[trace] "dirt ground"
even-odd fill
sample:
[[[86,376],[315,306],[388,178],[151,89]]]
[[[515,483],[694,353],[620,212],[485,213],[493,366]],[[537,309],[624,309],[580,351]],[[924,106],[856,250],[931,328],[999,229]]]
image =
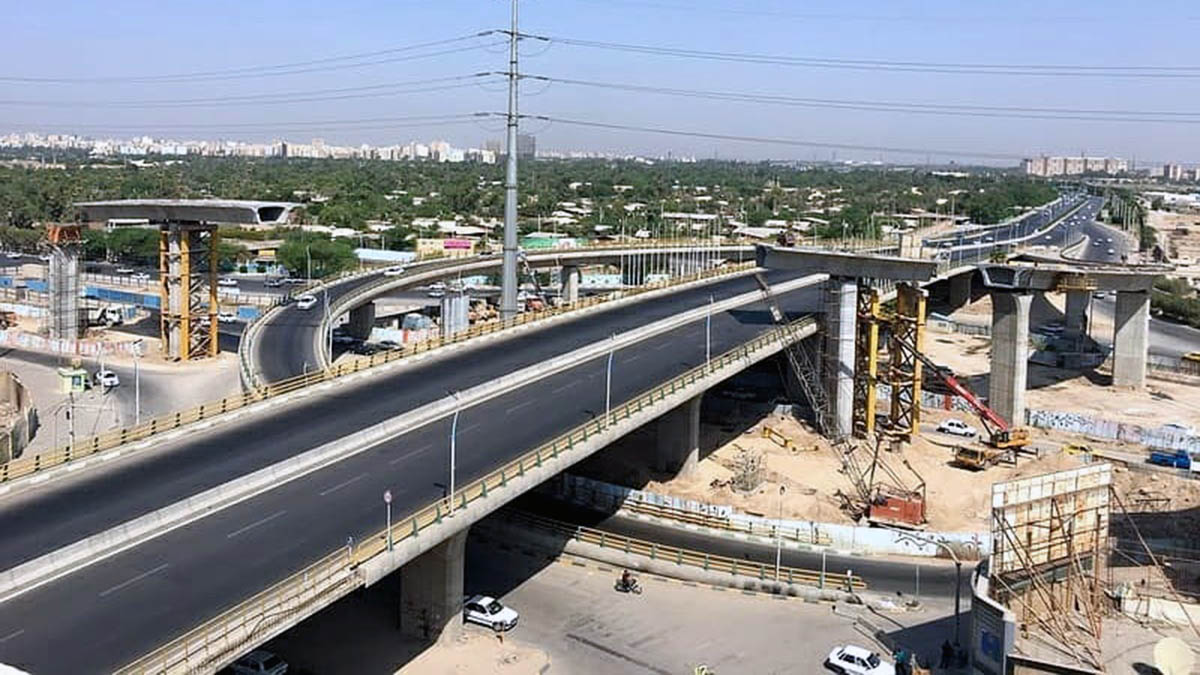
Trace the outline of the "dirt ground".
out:
[[[1168,255],[1182,265],[1195,265],[1200,263],[1200,214],[1183,214],[1164,211],[1150,211],[1147,223],[1160,233],[1160,241],[1165,237],[1168,248]]]
[[[497,636],[476,634],[469,631],[461,639],[445,645],[438,645],[430,648],[396,671],[396,675],[419,675],[427,674],[449,675],[459,673],[502,673],[514,675],[535,675],[543,671],[549,664],[549,658],[544,652],[534,647],[520,644],[513,640],[500,640]]]

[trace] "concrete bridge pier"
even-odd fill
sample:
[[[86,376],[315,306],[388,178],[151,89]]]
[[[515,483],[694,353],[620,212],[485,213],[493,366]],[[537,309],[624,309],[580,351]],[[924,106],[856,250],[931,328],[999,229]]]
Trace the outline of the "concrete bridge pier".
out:
[[[1089,296],[1089,291],[1066,291],[1065,324],[1064,337],[1080,342],[1087,331],[1087,315]]]
[[[1139,388],[1144,385],[1146,376],[1149,328],[1150,292],[1146,291],[1126,292],[1117,292],[1114,328],[1113,384],[1117,386]]]
[[[971,300],[972,280],[972,274],[968,273],[964,274],[959,274],[950,278],[947,283],[949,292],[948,304],[952,308],[957,309],[969,304]]]
[[[1018,425],[1024,424],[1025,398],[1029,352],[1029,317],[1033,294],[1026,292],[992,291],[991,296],[993,306],[990,380],[988,405],[997,413],[1011,424]]]
[[[348,334],[357,339],[362,340],[368,339],[374,326],[375,316],[375,307],[374,303],[366,303],[366,304],[356,307],[350,311],[346,327]]]
[[[656,424],[656,446],[653,466],[655,470],[679,476],[688,476],[695,472],[699,461],[700,417],[702,395],[698,395],[659,418]]]
[[[858,279],[848,277],[838,277],[829,279],[826,293],[823,377],[826,393],[829,403],[829,415],[832,428],[825,431],[828,436],[839,438],[847,436],[852,432],[853,408],[853,385],[855,362],[855,336],[856,330]]]
[[[581,272],[579,266],[569,265],[564,265],[561,270],[562,288],[561,298],[564,303],[569,304],[577,303],[579,298],[579,291],[581,280]]]
[[[463,622],[462,616],[464,596],[464,555],[468,530],[462,530],[404,565],[400,570],[400,632],[406,638],[433,643],[445,643],[455,640],[462,634]]]

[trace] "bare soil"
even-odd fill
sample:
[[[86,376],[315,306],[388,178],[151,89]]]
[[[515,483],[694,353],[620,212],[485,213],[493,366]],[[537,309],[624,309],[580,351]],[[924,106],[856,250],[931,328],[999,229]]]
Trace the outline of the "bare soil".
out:
[[[468,626],[467,632],[461,639],[431,647],[396,671],[396,675],[413,675],[431,673],[442,675],[478,673],[501,673],[515,675],[537,675],[549,666],[549,657],[541,650],[500,636],[477,634]]]

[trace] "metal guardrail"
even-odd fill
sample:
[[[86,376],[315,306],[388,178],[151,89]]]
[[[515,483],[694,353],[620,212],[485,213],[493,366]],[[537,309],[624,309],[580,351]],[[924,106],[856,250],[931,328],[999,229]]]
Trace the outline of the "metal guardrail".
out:
[[[255,633],[262,633],[323,598],[331,599],[363,583],[354,576],[354,569],[388,550],[389,531],[385,529],[350,548],[341,548],[280,582],[181,635],[117,671],[121,675],[137,673],[189,673],[227,663],[247,649],[256,639]],[[497,490],[505,488],[510,480],[518,478],[616,424],[717,372],[779,342],[778,331],[768,331],[758,337],[637,396],[611,410],[610,414],[587,422],[505,464],[456,492],[453,503],[444,497],[411,514],[394,520],[390,533],[393,546],[415,536]],[[679,564],[749,576],[767,574],[760,564],[675,549],[629,539],[628,552],[640,555],[650,554]],[[797,569],[792,574],[797,583],[821,583],[820,573]],[[817,322],[809,315],[792,323],[797,328],[812,327]],[[861,578],[851,577],[851,588],[865,587]],[[607,534],[604,544],[620,541]],[[661,556],[669,551],[675,558]],[[586,535],[594,541],[600,535]]]
[[[573,304],[538,312],[525,312],[507,321],[495,321],[476,325],[450,338],[438,337],[417,343],[405,349],[383,352],[339,364],[329,369],[315,371],[205,403],[195,407],[158,416],[135,426],[114,430],[75,441],[35,455],[15,459],[0,465],[0,484],[108,450],[230,412],[260,401],[279,396],[399,360],[518,326],[533,323],[579,309],[609,302],[616,297],[594,296]],[[730,265],[620,293],[617,297],[628,297],[696,280],[733,274],[753,265],[752,261],[741,265]]]

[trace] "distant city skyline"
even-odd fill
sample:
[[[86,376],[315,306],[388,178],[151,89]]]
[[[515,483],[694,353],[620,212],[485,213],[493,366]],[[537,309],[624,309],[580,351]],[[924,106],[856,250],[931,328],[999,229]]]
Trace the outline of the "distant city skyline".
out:
[[[759,0],[732,7],[720,0],[606,1],[523,2],[521,31],[544,38],[522,42],[522,128],[546,148],[575,148],[616,155],[683,156],[812,161],[961,162],[1010,166],[1041,155],[1125,157],[1142,165],[1181,164],[1200,157],[1200,94],[1191,86],[1200,76],[1189,48],[1199,20],[1192,4],[1160,2],[1151,13],[1138,6],[1063,0],[1050,7],[1033,0],[1019,0],[997,7],[936,0],[915,4],[865,0],[850,11],[834,0],[813,0],[800,11],[788,0]],[[462,147],[503,135],[505,38],[509,3],[472,0],[312,3],[271,0],[184,5],[146,0],[113,0],[107,3],[20,3],[9,8],[1,74],[0,128],[104,136],[142,135],[224,138],[258,142],[299,133],[345,146],[393,144],[398,133],[423,138],[451,138]],[[70,49],[47,48],[45,35],[70,35]]]

